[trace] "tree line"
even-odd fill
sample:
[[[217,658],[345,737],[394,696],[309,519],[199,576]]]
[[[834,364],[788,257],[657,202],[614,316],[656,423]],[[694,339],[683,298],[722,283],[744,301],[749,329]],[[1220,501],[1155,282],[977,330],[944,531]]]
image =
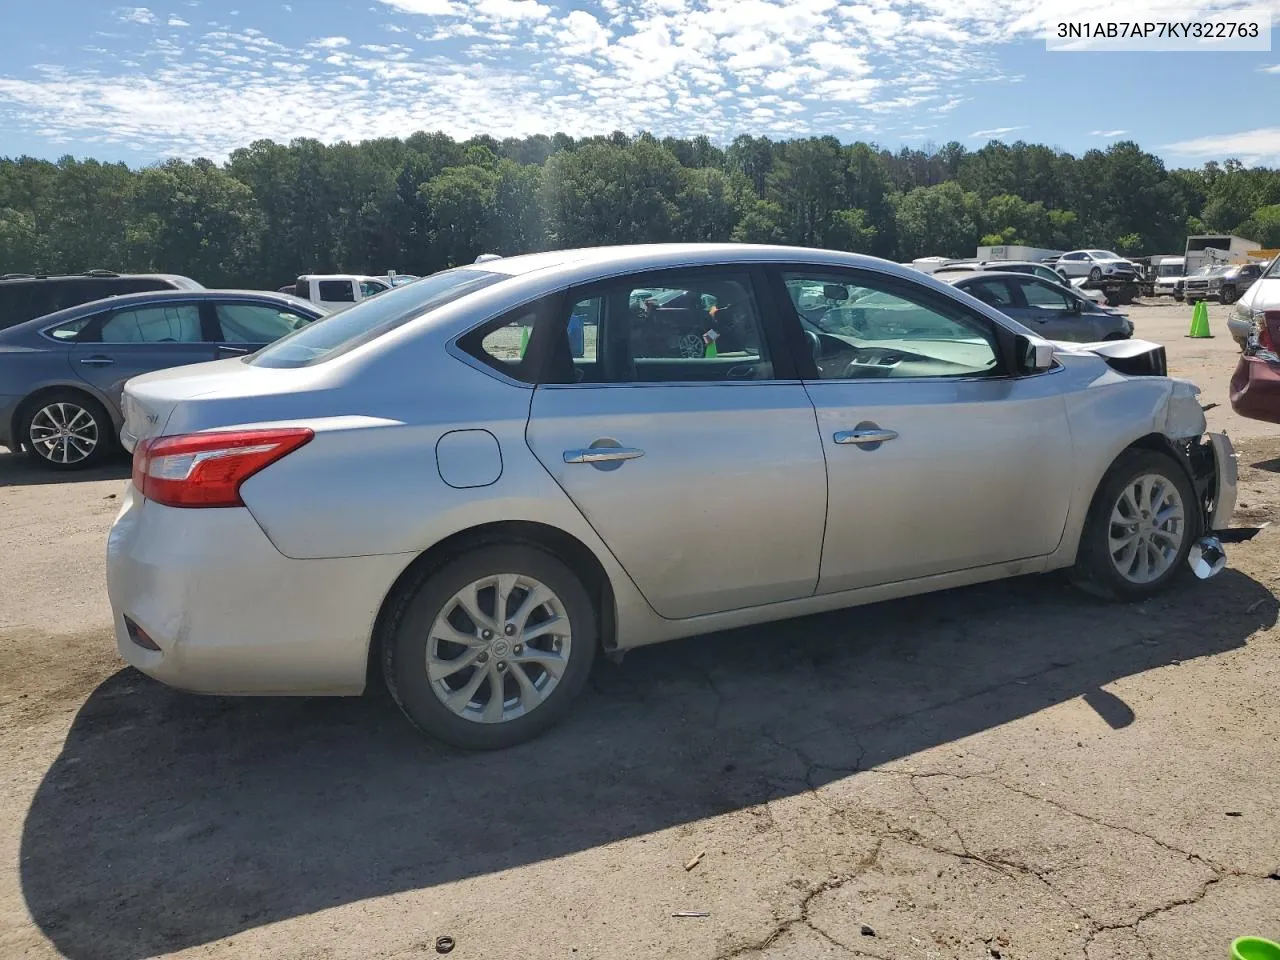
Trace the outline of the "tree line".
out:
[[[886,150],[864,142],[844,144],[832,136],[781,140],[743,135],[722,148],[704,137],[680,139],[618,133],[600,137],[541,136],[457,141],[441,133],[328,145],[315,140],[257,141],[222,162],[171,160],[140,169],[88,159],[0,158],[0,272],[49,274],[101,268],[186,274],[208,286],[278,287],[304,272],[429,273],[491,252],[506,254],[596,244],[679,241],[775,242],[863,252],[900,261],[928,255],[972,256],[978,244],[1018,243],[1051,248],[1104,247],[1132,256],[1181,252],[1187,233],[1233,232],[1270,247],[1280,246],[1280,171],[1233,161],[1174,171],[1130,140],[1077,156],[1042,145],[993,141],[972,152],[954,141],[938,148]]]

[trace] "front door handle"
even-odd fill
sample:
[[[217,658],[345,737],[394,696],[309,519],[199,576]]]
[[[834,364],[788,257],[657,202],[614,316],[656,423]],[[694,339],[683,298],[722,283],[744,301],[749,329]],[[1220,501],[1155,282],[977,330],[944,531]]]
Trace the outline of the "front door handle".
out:
[[[109,365],[114,363],[113,358],[98,356],[83,358],[79,362],[86,365],[101,366]]]
[[[895,439],[900,435],[896,431],[877,428],[860,428],[852,430],[836,432],[833,437],[835,444],[850,444],[861,445],[878,444]]]
[[[595,447],[567,450],[562,454],[565,464],[589,464],[631,460],[645,456],[642,449],[616,446]]]

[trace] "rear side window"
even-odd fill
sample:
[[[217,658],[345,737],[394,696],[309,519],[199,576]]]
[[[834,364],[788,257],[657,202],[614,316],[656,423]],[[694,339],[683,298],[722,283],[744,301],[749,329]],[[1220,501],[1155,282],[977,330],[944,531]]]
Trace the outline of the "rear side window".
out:
[[[318,281],[319,300],[327,302],[354,302],[355,298],[352,283],[348,281],[329,281]]]
[[[111,314],[101,326],[99,340],[104,343],[120,344],[125,343],[202,343],[202,337],[199,307],[193,304],[176,304],[140,307],[135,309],[119,310]]]
[[[507,274],[464,268],[453,268],[388,291],[332,314],[285,337],[257,353],[246,362],[258,366],[282,368],[302,367],[331,359],[458,299],[509,278]]]

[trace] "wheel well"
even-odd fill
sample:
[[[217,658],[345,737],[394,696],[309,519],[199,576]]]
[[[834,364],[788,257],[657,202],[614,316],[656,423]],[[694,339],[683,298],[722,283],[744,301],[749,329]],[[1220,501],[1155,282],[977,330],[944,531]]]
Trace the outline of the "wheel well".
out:
[[[388,619],[401,591],[425,572],[438,569],[460,554],[479,547],[495,544],[526,543],[541,547],[561,559],[579,576],[596,605],[602,649],[608,653],[616,648],[616,622],[614,597],[608,576],[593,551],[575,537],[555,527],[530,521],[499,521],[459,531],[430,547],[407,566],[387,593],[378,612],[370,641],[366,671],[366,692],[372,685],[381,683],[380,658]]]
[[[109,422],[114,426],[110,411],[106,409],[99,399],[89,391],[75,386],[58,384],[39,388],[23,399],[15,409],[10,425],[10,435],[16,445],[15,449],[26,449],[25,439],[22,435],[21,426],[28,412],[43,398],[60,393],[76,393],[104,410]]]

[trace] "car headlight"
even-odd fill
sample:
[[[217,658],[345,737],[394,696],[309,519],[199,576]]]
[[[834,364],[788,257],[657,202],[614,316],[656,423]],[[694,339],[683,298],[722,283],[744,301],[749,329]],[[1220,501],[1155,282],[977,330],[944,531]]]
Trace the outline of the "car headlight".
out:
[[[1261,320],[1263,311],[1259,310],[1256,311],[1238,302],[1233,308],[1231,314],[1231,319],[1243,324],[1257,326]]]

